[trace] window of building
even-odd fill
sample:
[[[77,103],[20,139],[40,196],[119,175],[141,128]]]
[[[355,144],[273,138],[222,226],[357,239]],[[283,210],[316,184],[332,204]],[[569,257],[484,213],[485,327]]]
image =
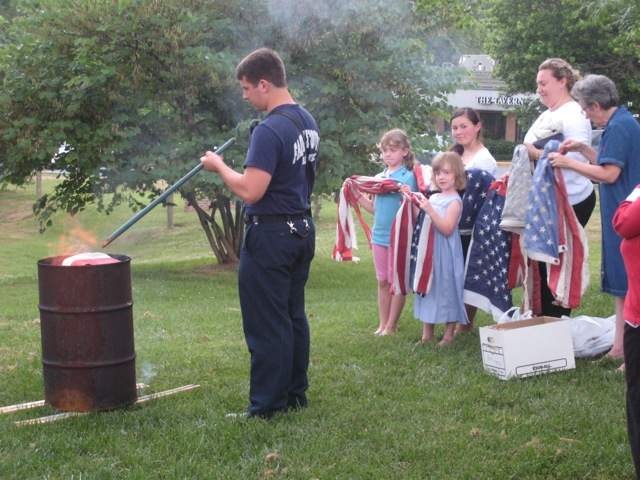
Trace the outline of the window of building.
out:
[[[485,138],[500,139],[505,139],[506,123],[506,119],[502,112],[496,112],[482,111],[480,114],[483,125],[483,134]]]

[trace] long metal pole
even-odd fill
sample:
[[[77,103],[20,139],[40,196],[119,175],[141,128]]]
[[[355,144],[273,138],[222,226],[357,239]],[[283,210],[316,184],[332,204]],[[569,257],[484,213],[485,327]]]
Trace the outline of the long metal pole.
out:
[[[204,166],[200,163],[171,186],[148,205],[138,212],[113,233],[103,242],[102,247],[106,247],[123,233],[127,230],[156,206],[163,201],[176,190],[198,173]],[[214,151],[220,155],[222,153],[235,142],[235,138],[231,138]]]

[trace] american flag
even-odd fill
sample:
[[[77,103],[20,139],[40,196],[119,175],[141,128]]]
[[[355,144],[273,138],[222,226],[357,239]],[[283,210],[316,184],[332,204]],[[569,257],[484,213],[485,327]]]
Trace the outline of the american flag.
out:
[[[377,194],[396,192],[400,190],[401,184],[391,179],[382,179],[364,176],[351,176],[343,183],[338,206],[338,219],[336,229],[336,241],[332,254],[332,258],[337,261],[347,261],[358,260],[352,256],[352,249],[357,249],[356,232],[351,210],[353,208],[367,237],[370,247],[371,237],[371,231],[360,210],[358,203],[358,199],[362,192]],[[391,226],[390,241],[390,273],[391,271],[390,291],[395,294],[406,294],[409,288],[409,267],[410,249],[414,218],[411,203],[404,198]]]
[[[389,179],[383,179],[367,176],[360,176],[354,175],[345,180],[341,189],[337,211],[336,239],[332,254],[332,258],[337,261],[353,261],[352,249],[357,249],[357,242],[356,231],[352,213],[352,208],[356,214],[368,240],[369,246],[371,239],[371,231],[362,214],[358,202],[362,192],[377,194],[381,194],[399,191],[400,185],[396,181]]]
[[[557,151],[560,142],[553,140],[548,142],[534,173],[533,184],[529,196],[529,205],[525,219],[524,244],[527,256],[531,259],[548,263],[547,279],[539,279],[547,282],[550,290],[554,296],[556,303],[566,308],[575,308],[579,306],[581,298],[588,286],[589,279],[588,260],[588,242],[583,228],[579,223],[568,198],[563,176],[560,170],[552,167],[548,159],[548,153]]]
[[[416,201],[413,196],[411,202],[404,199],[397,213],[391,228],[390,250],[391,260],[391,284],[390,289],[393,294],[406,294],[411,290],[410,269],[412,250],[411,250],[415,219],[412,204]]]
[[[432,168],[430,165],[426,165],[415,163],[413,169],[414,174],[419,191],[426,195],[431,190],[432,182]]]
[[[512,306],[512,296],[509,282],[511,266],[513,233],[499,229],[506,194],[507,178],[505,177],[492,183],[487,193],[486,199],[475,221],[465,272],[465,279],[464,302],[477,307],[493,315],[495,321]]]
[[[434,227],[429,216],[425,212],[421,210],[416,221],[411,248],[410,274],[409,272],[411,288],[415,293],[423,296],[427,294],[432,284],[433,274],[433,253],[435,237],[434,232]]]
[[[501,228],[520,234],[524,231],[526,210],[528,203],[528,194],[532,181],[532,176],[531,163],[526,145],[519,144],[515,147],[512,158],[509,173],[509,180],[501,224]]]
[[[467,177],[467,183],[462,200],[463,207],[459,224],[459,231],[461,235],[470,235],[473,229],[474,223],[487,195],[487,191],[494,179],[492,175],[486,171],[481,169],[470,169],[466,171]]]
[[[351,250],[357,248],[355,228],[351,208],[355,211],[357,216],[370,244],[371,238],[370,229],[363,217],[357,201],[362,192],[377,194],[381,194],[399,191],[401,185],[394,180],[363,176],[351,176],[343,183],[338,206],[338,219],[336,229],[336,242],[333,249],[332,258],[337,261],[349,261],[354,260]],[[417,203],[417,198],[413,194],[410,201],[404,199],[396,215],[391,227],[390,242],[390,268],[391,272],[390,291],[394,294],[405,294],[412,289],[410,277],[411,247],[415,218],[412,205]],[[426,193],[431,185],[431,166],[414,164],[414,172],[419,188]],[[429,262],[425,265],[430,269]],[[433,248],[431,244],[431,253]]]
[[[547,158],[548,153],[557,151],[559,145],[558,141],[550,141],[545,147],[543,155],[539,161],[533,176],[533,182],[528,195],[528,205],[525,217],[524,244],[528,257],[534,260],[557,265],[560,261],[559,256],[558,207],[557,203],[553,168]]]
[[[412,290],[417,293],[426,294],[431,284],[432,274],[433,236],[429,238],[429,234],[433,232],[433,226],[426,228],[426,235],[418,235],[423,222],[421,217],[415,218],[413,204],[418,205],[417,195],[411,194],[411,203],[404,200],[395,218],[391,230],[391,242],[390,246],[392,258],[391,277],[391,293],[396,294],[405,294]],[[418,188],[425,196],[431,193],[432,173],[432,166],[415,163],[413,170]],[[418,283],[414,283],[414,275],[416,267],[416,250],[421,250],[422,256],[419,270]],[[423,242],[419,248],[417,243],[421,237]],[[429,217],[426,225],[430,224]]]

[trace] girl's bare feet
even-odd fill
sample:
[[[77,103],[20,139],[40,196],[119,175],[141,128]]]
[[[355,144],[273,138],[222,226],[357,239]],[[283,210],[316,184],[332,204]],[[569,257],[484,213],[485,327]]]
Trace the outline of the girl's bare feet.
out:
[[[442,347],[450,345],[453,341],[453,337],[450,337],[444,336],[437,345],[438,347]]]
[[[432,324],[425,323],[423,326],[422,337],[420,343],[423,345],[428,343],[434,340],[434,325]]]
[[[385,329],[381,331],[382,332],[378,335],[383,336],[393,335],[395,334],[397,330],[395,329]]]
[[[445,331],[443,336],[441,340],[438,344],[439,347],[442,347],[451,344],[455,335],[454,332],[457,324],[452,322],[446,324]]]
[[[473,329],[473,325],[470,323],[468,324],[457,324],[456,329],[455,327],[454,335],[459,335],[457,334],[469,332]]]
[[[383,330],[384,331],[382,327],[377,327],[379,328],[375,330],[374,333],[375,336],[379,336],[383,334]]]

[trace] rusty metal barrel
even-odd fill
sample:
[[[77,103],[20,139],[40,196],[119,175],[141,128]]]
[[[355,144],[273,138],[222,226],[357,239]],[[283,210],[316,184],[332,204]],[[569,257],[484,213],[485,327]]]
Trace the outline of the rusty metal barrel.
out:
[[[130,264],[130,258],[123,255],[110,255],[119,261],[111,264],[72,266],[62,266],[62,257],[50,257],[38,261],[39,300],[45,401],[57,409],[67,411],[87,411],[112,409],[135,403],[137,396],[136,387]]]

